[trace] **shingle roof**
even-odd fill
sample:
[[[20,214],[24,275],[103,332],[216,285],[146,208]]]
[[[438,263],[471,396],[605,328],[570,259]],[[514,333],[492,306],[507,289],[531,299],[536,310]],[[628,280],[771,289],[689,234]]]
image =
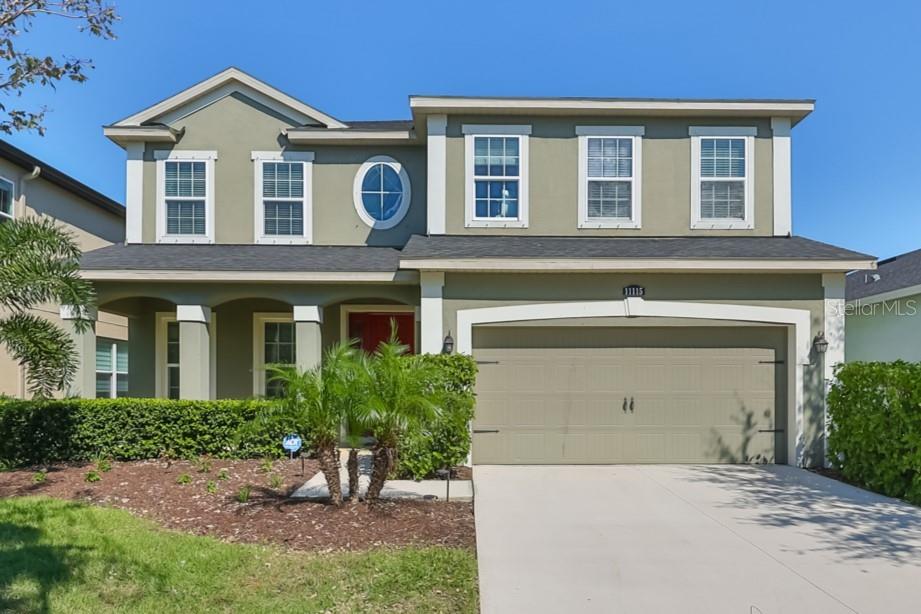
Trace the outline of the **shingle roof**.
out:
[[[921,284],[921,250],[917,250],[879,261],[876,271],[856,271],[848,275],[846,286],[846,300],[856,300]],[[874,281],[875,275],[879,277],[878,281]]]
[[[86,270],[158,270],[225,271],[343,272],[394,272],[398,269],[399,251],[393,248],[364,246],[262,245],[114,244],[84,254],[81,265]]]
[[[646,238],[590,237],[484,236],[467,236],[453,235],[427,236],[413,235],[404,249],[400,259],[453,258],[557,258],[561,259],[598,258],[624,259],[643,258],[751,259],[868,260],[875,257],[801,237],[652,237]]]

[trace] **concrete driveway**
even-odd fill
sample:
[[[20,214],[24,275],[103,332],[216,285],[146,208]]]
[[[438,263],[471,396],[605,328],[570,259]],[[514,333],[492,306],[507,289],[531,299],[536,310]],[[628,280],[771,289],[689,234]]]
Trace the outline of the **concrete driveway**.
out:
[[[747,467],[743,466],[477,466],[474,470],[476,525],[482,609],[484,613],[550,612],[572,614],[584,612],[741,614],[918,612],[921,607],[921,509],[788,466]]]

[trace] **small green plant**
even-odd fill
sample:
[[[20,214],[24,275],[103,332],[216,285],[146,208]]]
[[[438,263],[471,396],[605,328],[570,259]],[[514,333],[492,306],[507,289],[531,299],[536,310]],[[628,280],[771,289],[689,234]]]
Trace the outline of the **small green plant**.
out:
[[[239,503],[246,503],[249,501],[251,493],[251,486],[247,485],[243,485],[238,491],[236,495],[236,498]]]
[[[47,478],[47,472],[41,470],[34,473],[32,480],[34,484],[40,484],[46,482]]]
[[[261,460],[259,466],[259,470],[265,473],[269,473],[273,470],[274,466],[273,460],[269,458],[265,458]]]
[[[193,463],[195,467],[199,473],[210,473],[213,467],[213,461],[209,459],[204,457],[200,457]]]
[[[84,480],[89,483],[97,482],[101,480],[101,477],[98,472],[94,470],[89,470],[85,475]]]
[[[275,489],[279,489],[283,486],[284,482],[283,478],[278,474],[271,474],[269,478],[269,483],[271,488]]]
[[[227,469],[221,469],[218,474],[217,478],[220,480],[225,481],[230,479],[230,477]]]
[[[112,467],[112,463],[109,459],[101,458],[96,461],[95,465],[98,471],[103,473],[111,471]]]
[[[209,480],[206,485],[206,491],[210,494],[215,494],[217,491],[218,485],[217,487],[217,482],[213,480]]]
[[[186,485],[191,483],[192,479],[190,475],[186,473],[183,473],[178,476],[175,483],[182,485]]]

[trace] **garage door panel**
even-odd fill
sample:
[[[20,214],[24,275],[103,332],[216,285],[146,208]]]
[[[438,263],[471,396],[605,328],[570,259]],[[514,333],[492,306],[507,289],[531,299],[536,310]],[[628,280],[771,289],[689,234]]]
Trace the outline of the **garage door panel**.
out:
[[[775,429],[776,391],[782,388],[775,359],[786,351],[766,342],[766,347],[673,347],[654,342],[646,347],[565,347],[566,330],[516,331],[511,336],[527,334],[527,347],[494,347],[474,350],[480,365],[475,429],[499,432],[474,434],[473,458],[475,463],[774,462],[775,444],[783,438],[767,431]],[[681,338],[682,329],[671,329],[666,336]],[[614,336],[610,330],[599,329],[599,335]],[[546,337],[546,345],[538,345],[542,335]],[[663,336],[649,335],[655,341]]]

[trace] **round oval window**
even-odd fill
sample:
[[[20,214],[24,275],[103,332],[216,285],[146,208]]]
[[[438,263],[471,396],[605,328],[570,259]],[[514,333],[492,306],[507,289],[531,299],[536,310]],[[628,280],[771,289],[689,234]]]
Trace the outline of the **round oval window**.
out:
[[[362,220],[372,228],[383,229],[391,228],[401,221],[407,212],[411,197],[409,179],[403,166],[394,159],[384,156],[377,156],[365,162],[360,168],[355,180],[355,207]]]

